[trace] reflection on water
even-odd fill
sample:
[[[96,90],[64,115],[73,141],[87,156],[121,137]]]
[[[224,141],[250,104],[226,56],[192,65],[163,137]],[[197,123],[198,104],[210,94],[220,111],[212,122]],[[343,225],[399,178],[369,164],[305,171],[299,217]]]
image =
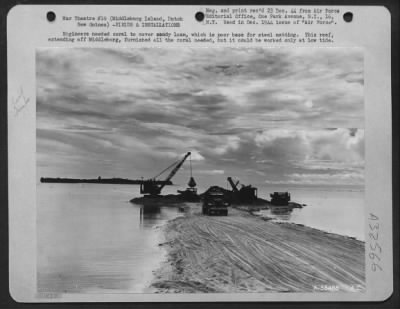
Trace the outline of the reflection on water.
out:
[[[286,206],[270,206],[270,208],[269,209],[264,211],[264,214],[271,218],[286,221],[290,220],[292,211],[293,210],[292,207]]]
[[[293,208],[289,206],[271,206],[270,204],[269,209],[264,209],[259,212],[260,215],[265,216],[269,218],[271,218],[275,220],[290,221]]]
[[[167,221],[181,215],[176,208],[167,207],[145,208],[128,202],[134,195],[136,188],[131,186],[125,186],[97,184],[38,184],[37,223],[38,254],[37,258],[38,292],[62,292],[66,293],[79,292],[144,292],[149,285],[152,278],[152,271],[158,268],[164,256],[165,252],[158,245],[162,239],[159,227]]]
[[[302,208],[287,209],[276,206],[272,206],[267,210],[261,210],[260,214],[274,219],[278,221],[285,221],[300,224],[330,232],[353,237],[361,240],[365,240],[364,232],[365,204],[363,191],[343,191],[313,190],[304,190],[296,188],[287,190],[291,193],[292,201],[308,205]],[[270,191],[285,191],[280,188]]]
[[[159,223],[168,218],[172,218],[178,216],[177,212],[180,210],[176,208],[166,207],[161,207],[158,205],[149,205],[143,206],[132,204],[136,207],[139,206],[140,211],[139,212],[139,220],[141,227],[146,228],[150,228],[157,225]]]

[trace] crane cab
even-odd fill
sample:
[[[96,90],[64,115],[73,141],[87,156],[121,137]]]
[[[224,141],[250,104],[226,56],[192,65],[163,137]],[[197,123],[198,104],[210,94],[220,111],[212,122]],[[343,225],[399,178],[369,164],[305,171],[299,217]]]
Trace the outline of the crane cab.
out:
[[[140,185],[140,193],[146,195],[146,194],[153,195],[158,195],[161,193],[161,189],[157,182],[156,181],[151,179],[152,180],[147,180],[143,181]]]

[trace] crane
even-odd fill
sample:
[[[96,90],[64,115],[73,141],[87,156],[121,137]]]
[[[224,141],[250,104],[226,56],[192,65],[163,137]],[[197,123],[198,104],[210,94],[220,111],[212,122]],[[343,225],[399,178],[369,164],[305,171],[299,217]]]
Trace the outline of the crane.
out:
[[[196,182],[193,177],[192,171],[192,167],[191,156],[190,158],[190,178],[188,184],[188,188],[185,189],[187,190],[178,190],[176,191],[180,194],[180,198],[186,201],[194,202],[199,200],[200,198],[197,193]]]
[[[140,186],[140,193],[143,194],[148,194],[153,196],[155,195],[159,195],[164,187],[172,178],[177,172],[183,164],[187,158],[191,155],[191,152],[187,152],[183,158],[175,162],[169,166],[153,178],[146,180],[143,181]],[[155,179],[165,172],[170,169],[171,167],[172,169],[171,171],[164,181],[160,182]]]
[[[231,186],[233,190],[233,192],[238,192],[239,190],[238,191],[237,187],[239,183],[239,182],[238,180],[235,184],[233,181],[231,177],[228,177],[227,179]]]
[[[226,178],[230,184],[232,188],[233,198],[234,201],[239,202],[252,202],[256,200],[257,198],[257,188],[253,187],[250,185],[245,185],[241,184],[241,188],[239,189],[238,190],[239,180],[235,183],[231,177]]]

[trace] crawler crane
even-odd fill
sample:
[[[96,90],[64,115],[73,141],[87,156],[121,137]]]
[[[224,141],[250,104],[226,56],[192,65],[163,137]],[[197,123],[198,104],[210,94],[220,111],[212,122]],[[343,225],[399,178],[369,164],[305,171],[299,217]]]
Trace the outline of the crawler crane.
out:
[[[175,162],[169,166],[153,178],[145,180],[141,183],[140,188],[140,193],[146,195],[155,196],[160,195],[161,191],[164,187],[174,176],[183,164],[185,161],[191,154],[190,152],[187,152],[183,158]],[[169,174],[165,179],[160,185],[160,181],[156,179],[158,177],[171,168],[172,168],[171,172]]]

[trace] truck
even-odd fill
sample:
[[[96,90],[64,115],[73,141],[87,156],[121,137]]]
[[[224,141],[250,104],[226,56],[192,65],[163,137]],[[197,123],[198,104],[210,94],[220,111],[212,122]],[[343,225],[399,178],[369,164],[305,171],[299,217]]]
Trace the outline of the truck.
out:
[[[290,197],[290,193],[288,192],[275,192],[272,194],[270,194],[271,199],[271,203],[272,205],[281,206],[285,206],[289,205]]]
[[[227,216],[228,214],[228,206],[230,206],[230,204],[223,191],[221,190],[217,187],[213,188],[210,188],[203,198],[202,211],[203,215],[220,215]]]

